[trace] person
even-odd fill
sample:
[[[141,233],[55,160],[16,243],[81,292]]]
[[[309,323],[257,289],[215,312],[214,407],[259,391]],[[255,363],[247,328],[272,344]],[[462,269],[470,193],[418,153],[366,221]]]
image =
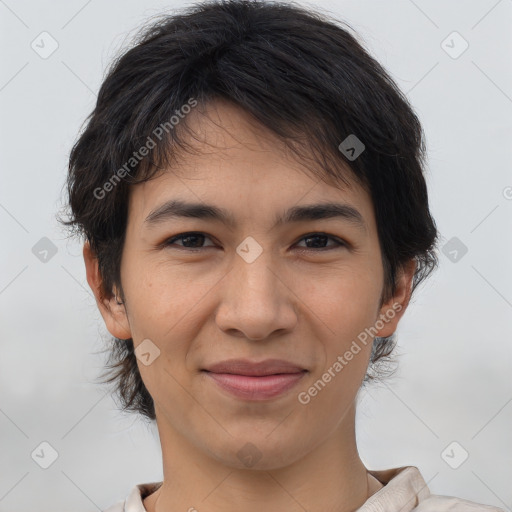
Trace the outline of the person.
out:
[[[114,61],[100,89],[96,105],[70,154],[68,182],[70,218],[65,223],[85,240],[83,250],[87,279],[112,340],[106,376],[125,409],[157,423],[163,458],[163,481],[136,485],[128,497],[107,510],[114,512],[310,510],[363,511],[440,511],[499,510],[462,499],[431,494],[418,468],[412,465],[377,471],[367,469],[359,456],[355,437],[355,416],[358,393],[367,383],[384,377],[392,367],[396,328],[418,285],[436,269],[438,232],[429,210],[425,171],[426,151],[422,127],[410,104],[388,74],[341,21],[290,3],[255,0],[220,0],[194,4],[182,12],[164,15],[144,28],[132,47]]]

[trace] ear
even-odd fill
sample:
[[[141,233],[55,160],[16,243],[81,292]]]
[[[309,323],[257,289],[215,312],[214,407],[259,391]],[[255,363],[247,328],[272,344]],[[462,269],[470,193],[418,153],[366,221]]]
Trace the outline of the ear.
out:
[[[377,331],[376,337],[387,337],[392,335],[396,330],[399,321],[408,306],[411,296],[412,283],[416,267],[416,260],[411,258],[403,267],[398,274],[397,279],[397,286],[394,296],[382,305],[379,311],[379,318],[385,325]]]
[[[132,337],[126,311],[124,304],[118,304],[112,291],[106,292],[111,296],[106,298],[102,283],[102,277],[99,270],[98,260],[90,246],[89,242],[85,242],[83,249],[83,255],[86,268],[86,274],[88,283],[95,296],[96,302],[108,330],[114,337],[121,339],[128,339]]]

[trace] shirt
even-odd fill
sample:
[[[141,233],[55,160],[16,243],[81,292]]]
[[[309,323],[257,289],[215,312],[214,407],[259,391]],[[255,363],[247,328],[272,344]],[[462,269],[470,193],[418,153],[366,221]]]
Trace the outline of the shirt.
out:
[[[455,497],[435,495],[431,494],[426,483],[416,466],[405,466],[385,470],[369,471],[370,475],[379,481],[384,486],[371,496],[367,500],[356,512],[504,512],[504,510],[496,507],[479,504]],[[147,512],[143,504],[143,500],[158,489],[162,485],[162,481],[136,485],[125,501],[120,501],[103,512]]]

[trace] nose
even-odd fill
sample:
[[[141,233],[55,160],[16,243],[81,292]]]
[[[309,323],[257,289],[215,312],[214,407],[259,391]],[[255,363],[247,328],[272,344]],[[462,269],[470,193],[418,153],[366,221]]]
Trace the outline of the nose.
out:
[[[222,281],[222,287],[220,291],[220,304],[216,310],[216,323],[220,329],[229,334],[253,340],[263,340],[279,332],[281,334],[292,331],[298,321],[295,297],[293,293],[291,283],[287,283],[287,279],[278,265],[273,264],[270,256],[265,251],[252,263],[247,262],[237,254],[234,257],[233,267]]]

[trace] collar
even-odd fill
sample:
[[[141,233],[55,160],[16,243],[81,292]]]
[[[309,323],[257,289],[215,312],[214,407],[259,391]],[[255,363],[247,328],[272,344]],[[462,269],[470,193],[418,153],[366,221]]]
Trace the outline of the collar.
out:
[[[385,486],[371,496],[356,512],[397,512],[411,512],[422,501],[430,497],[430,491],[418,468],[414,466],[404,466],[390,469],[367,471]],[[154,492],[161,486],[163,482],[152,482],[135,486],[125,502],[124,512],[146,512],[142,500]]]

